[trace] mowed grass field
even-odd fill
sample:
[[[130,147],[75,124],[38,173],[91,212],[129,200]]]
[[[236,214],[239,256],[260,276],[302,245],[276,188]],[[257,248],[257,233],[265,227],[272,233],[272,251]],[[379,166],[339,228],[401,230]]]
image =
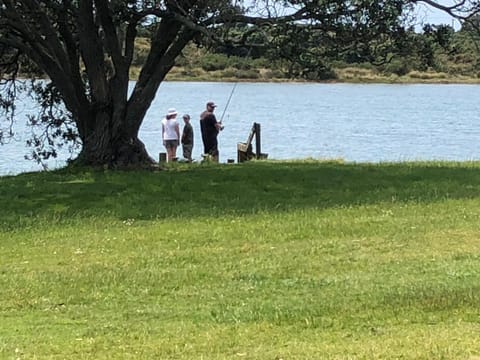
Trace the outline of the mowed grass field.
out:
[[[83,170],[65,170],[0,177],[0,359],[476,359],[480,359],[480,163],[440,163],[356,164],[307,160],[287,162],[268,161],[239,164],[177,164],[163,171],[124,172]]]

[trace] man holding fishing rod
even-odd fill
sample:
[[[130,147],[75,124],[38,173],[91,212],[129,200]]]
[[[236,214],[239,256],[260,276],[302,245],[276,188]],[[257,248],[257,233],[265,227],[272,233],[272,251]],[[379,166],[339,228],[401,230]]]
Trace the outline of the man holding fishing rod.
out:
[[[218,122],[213,112],[217,106],[213,101],[209,101],[206,105],[206,110],[201,113],[200,118],[200,124],[202,139],[204,147],[204,155],[210,155],[214,161],[218,162],[219,160],[218,144],[217,137],[219,132],[224,128],[221,121]]]

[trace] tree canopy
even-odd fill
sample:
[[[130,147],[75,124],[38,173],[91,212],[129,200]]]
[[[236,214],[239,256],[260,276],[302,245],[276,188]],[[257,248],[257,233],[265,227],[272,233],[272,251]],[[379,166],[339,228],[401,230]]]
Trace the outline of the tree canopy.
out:
[[[294,65],[291,70],[300,74],[322,71],[322,57],[326,54],[346,54],[372,61],[377,60],[388,53],[391,47],[401,46],[407,28],[411,25],[409,18],[416,4],[423,3],[446,12],[462,21],[466,21],[479,11],[479,1],[459,1],[450,6],[431,0],[284,0],[280,1],[256,0],[246,2],[234,0],[173,0],[151,1],[116,0],[42,0],[0,0],[0,121],[8,122],[0,133],[0,140],[11,133],[9,125],[16,119],[15,104],[21,91],[31,94],[40,105],[38,114],[29,117],[30,124],[42,126],[43,132],[29,141],[34,148],[34,157],[38,159],[55,155],[56,147],[65,144],[79,144],[81,150],[76,161],[86,164],[119,167],[149,164],[153,162],[138,136],[139,129],[160,85],[186,46],[192,42],[200,46],[215,44],[254,51],[259,49],[273,57],[289,58]],[[150,36],[150,47],[133,90],[129,92],[129,72],[133,60],[135,40],[140,34]],[[46,74],[46,81],[32,75],[29,84],[19,78],[20,69],[30,68],[29,74]]]

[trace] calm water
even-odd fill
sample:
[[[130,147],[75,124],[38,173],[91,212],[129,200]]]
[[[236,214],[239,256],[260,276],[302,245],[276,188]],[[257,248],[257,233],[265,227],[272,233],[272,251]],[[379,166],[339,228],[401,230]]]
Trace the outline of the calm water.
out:
[[[234,90],[230,103],[223,117],[225,129],[219,136],[220,160],[236,159],[236,143],[246,141],[253,122],[260,122],[262,130],[262,152],[268,153],[271,159],[315,158],[322,159],[340,158],[350,162],[393,162],[409,160],[480,160],[480,150],[477,145],[480,139],[480,85],[412,85],[344,84],[277,84],[255,83],[213,83],[170,82],[162,84],[141,128],[140,135],[152,157],[158,160],[158,152],[165,152],[161,142],[160,122],[169,107],[176,107],[180,114],[190,113],[195,133],[194,157],[199,158],[202,150],[198,118],[207,100],[212,99],[219,105],[216,112],[218,118],[222,117],[230,94]],[[43,169],[38,164],[24,160],[24,156],[28,151],[23,142],[29,131],[17,125],[18,139],[0,148],[0,175],[12,174]],[[49,163],[50,168],[64,165],[65,155],[60,159]],[[24,113],[30,108],[27,103]]]

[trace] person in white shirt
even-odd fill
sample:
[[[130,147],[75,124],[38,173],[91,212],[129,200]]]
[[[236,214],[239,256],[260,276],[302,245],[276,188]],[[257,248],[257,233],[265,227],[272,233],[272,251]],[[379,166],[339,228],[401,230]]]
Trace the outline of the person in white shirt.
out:
[[[162,134],[163,144],[167,151],[167,162],[176,161],[176,151],[179,143],[180,135],[179,125],[176,119],[178,113],[175,108],[170,108],[167,113],[166,117],[162,121]]]

